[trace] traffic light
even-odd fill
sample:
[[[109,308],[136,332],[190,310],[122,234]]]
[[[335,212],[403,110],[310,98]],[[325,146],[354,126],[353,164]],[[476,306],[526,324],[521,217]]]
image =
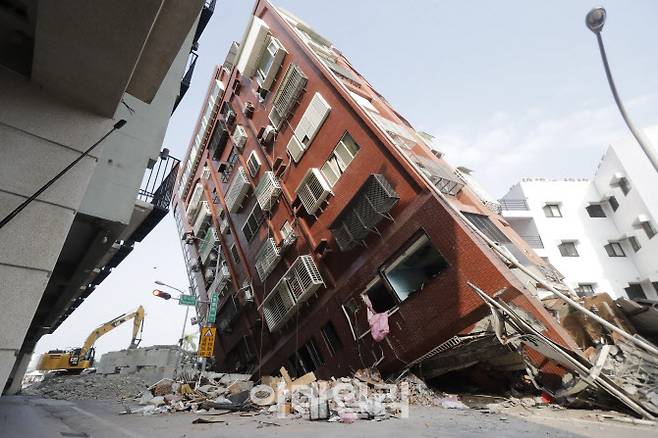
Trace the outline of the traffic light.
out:
[[[156,289],[151,293],[155,296],[163,299],[168,300],[171,298],[171,294],[165,292],[157,289]]]

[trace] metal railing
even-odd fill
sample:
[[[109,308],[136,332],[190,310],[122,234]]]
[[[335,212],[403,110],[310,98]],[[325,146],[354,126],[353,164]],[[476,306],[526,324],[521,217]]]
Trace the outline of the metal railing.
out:
[[[521,236],[531,248],[538,249],[543,249],[544,247],[543,241],[539,235],[528,235],[524,236]]]
[[[162,208],[167,209],[170,203],[180,163],[181,161],[169,155],[168,149],[163,149],[157,162],[153,162],[151,166],[146,171],[142,185],[139,190],[137,198],[142,201],[147,202]]]
[[[499,202],[503,210],[508,210],[525,211],[529,210],[529,208],[526,199],[500,199]]]

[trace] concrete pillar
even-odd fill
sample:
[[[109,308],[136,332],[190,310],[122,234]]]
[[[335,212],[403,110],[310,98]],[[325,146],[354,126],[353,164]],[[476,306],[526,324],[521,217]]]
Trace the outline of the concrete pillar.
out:
[[[32,357],[33,352],[21,354],[15,362],[15,364],[5,387],[4,394],[9,395],[14,395],[20,392],[22,385],[22,381]]]

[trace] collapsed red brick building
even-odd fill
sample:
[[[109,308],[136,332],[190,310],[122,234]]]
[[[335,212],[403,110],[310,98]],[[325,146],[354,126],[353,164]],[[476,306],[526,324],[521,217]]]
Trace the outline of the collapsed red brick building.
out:
[[[242,41],[234,44],[224,64],[215,70],[179,180],[173,205],[182,240],[193,292],[204,302],[214,293],[220,296],[215,324],[219,331],[214,364],[217,370],[272,374],[284,365],[294,377],[313,370],[320,377],[347,375],[360,368],[375,366],[388,375],[420,364],[429,377],[483,362],[494,369],[525,369],[526,363],[499,342],[491,328],[490,309],[471,284],[491,295],[498,294],[507,304],[533,321],[543,334],[578,357],[578,347],[536,297],[541,285],[508,261],[513,259],[557,288],[560,278],[506,223],[491,205],[469,186],[467,176],[446,162],[429,135],[418,132],[358,73],[332,43],[291,14],[261,0],[256,5]],[[542,371],[542,384],[556,383],[564,371],[538,353],[527,349],[529,362]],[[372,338],[368,319],[369,305],[375,314],[386,313],[390,332],[380,343]],[[198,306],[202,322],[214,321],[204,317],[207,305]],[[494,252],[491,240],[501,249]]]

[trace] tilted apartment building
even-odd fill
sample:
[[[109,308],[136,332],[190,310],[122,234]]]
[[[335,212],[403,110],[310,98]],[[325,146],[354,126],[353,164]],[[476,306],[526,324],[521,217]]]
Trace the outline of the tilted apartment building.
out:
[[[518,270],[513,270],[476,234],[479,230],[532,270],[549,274],[553,272],[497,214],[488,208],[438,152],[429,135],[416,132],[356,70],[332,43],[293,15],[264,1],[257,2],[242,41],[233,45],[225,63],[216,70],[179,177],[173,206],[183,244],[191,286],[202,302],[218,293],[216,367],[221,370],[275,372],[284,365],[294,377],[313,370],[319,376],[344,375],[364,366],[376,366],[386,374],[427,358],[428,354],[458,349],[490,311],[467,283],[471,282],[491,294],[502,291],[508,301],[543,324],[546,334],[569,349],[577,348],[536,299]],[[378,344],[369,333],[368,306],[375,312],[389,314],[390,334]],[[432,355],[436,374],[464,366]],[[198,307],[202,322],[208,324],[206,303]],[[505,352],[493,347],[491,357],[505,356]],[[538,366],[546,365],[535,355]]]

